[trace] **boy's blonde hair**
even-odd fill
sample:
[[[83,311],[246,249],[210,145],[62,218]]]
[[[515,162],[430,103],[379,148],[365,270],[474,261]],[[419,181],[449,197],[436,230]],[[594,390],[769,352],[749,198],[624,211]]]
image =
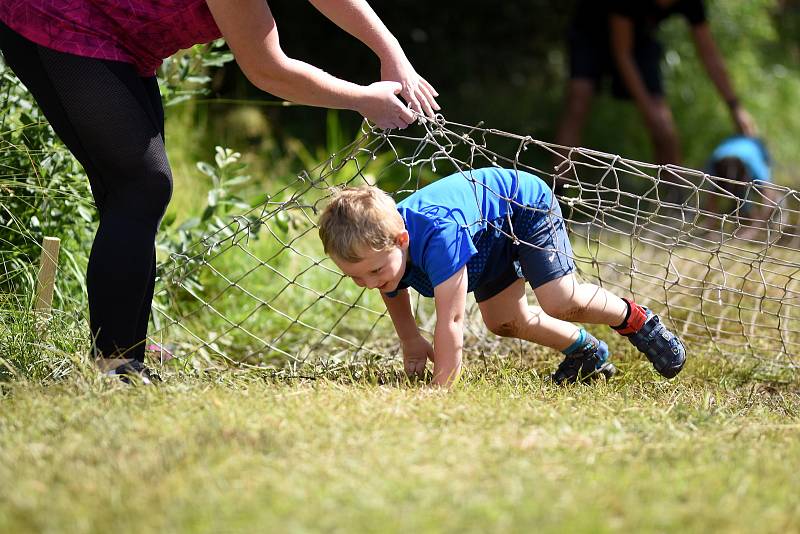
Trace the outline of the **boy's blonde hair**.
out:
[[[363,259],[359,254],[359,250],[365,246],[377,251],[384,250],[395,245],[397,236],[406,229],[393,199],[383,191],[374,186],[361,186],[341,190],[334,195],[324,210],[319,220],[319,234],[324,247],[325,253],[351,263],[357,263]]]

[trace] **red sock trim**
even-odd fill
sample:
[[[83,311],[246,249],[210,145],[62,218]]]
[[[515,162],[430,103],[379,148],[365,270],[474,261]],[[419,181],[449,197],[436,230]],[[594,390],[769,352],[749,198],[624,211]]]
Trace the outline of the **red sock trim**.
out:
[[[629,335],[638,332],[642,327],[646,321],[647,317],[643,308],[631,300],[623,298],[623,299],[628,305],[629,310],[628,317],[624,323],[619,327],[614,328],[620,335]]]

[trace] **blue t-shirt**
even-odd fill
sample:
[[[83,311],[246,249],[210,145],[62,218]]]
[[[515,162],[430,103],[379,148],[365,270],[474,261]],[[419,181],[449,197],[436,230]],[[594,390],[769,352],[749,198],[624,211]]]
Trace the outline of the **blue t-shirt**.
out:
[[[474,291],[482,280],[491,279],[492,268],[503,269],[508,267],[488,265],[489,252],[498,240],[510,238],[500,231],[504,222],[526,206],[540,207],[552,203],[552,192],[542,180],[527,172],[496,168],[485,168],[447,176],[419,190],[397,205],[410,237],[406,271],[397,289],[412,287],[425,297],[433,297],[433,288],[448,279],[466,265],[468,273],[468,291]],[[389,292],[388,296],[394,297],[397,292]]]
[[[770,157],[768,152],[762,141],[756,138],[740,135],[730,137],[725,140],[716,148],[712,154],[709,168],[712,168],[715,163],[725,158],[735,158],[740,160],[752,179],[764,182],[771,182]]]

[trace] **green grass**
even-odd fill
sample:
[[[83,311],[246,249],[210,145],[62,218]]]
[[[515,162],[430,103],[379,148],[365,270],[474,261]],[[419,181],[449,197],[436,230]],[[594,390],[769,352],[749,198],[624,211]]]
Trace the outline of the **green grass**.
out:
[[[540,377],[555,365],[556,357],[548,352],[545,361],[506,359],[470,362],[464,382],[450,393],[403,384],[390,373],[350,373],[340,370],[314,380],[280,379],[255,370],[200,374],[170,371],[161,387],[122,387],[99,380],[78,364],[70,378],[48,387],[26,382],[5,383],[0,410],[0,531],[142,532],[317,531],[396,532],[420,531],[487,532],[733,531],[786,532],[800,530],[797,496],[800,489],[800,381],[767,382],[730,363],[695,359],[675,381],[660,380],[641,359],[620,358],[624,375],[610,383],[557,389]]]

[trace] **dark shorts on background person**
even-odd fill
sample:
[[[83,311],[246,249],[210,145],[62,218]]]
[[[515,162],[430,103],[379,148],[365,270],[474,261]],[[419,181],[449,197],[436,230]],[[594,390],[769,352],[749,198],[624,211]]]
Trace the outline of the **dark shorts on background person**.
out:
[[[574,28],[569,31],[567,40],[569,52],[569,71],[570,79],[588,79],[593,81],[597,91],[602,90],[604,81],[607,77],[611,79],[611,93],[615,98],[630,99],[631,96],[617,68],[611,53],[608,33],[580,31]],[[660,63],[662,55],[662,48],[659,42],[652,38],[636,44],[634,51],[634,59],[644,83],[651,95],[664,96],[664,91]]]
[[[554,201],[552,205],[545,204],[534,207],[520,208],[512,217],[510,226],[507,220],[503,223],[502,232],[515,235],[520,243],[515,244],[512,238],[503,239],[491,250],[488,262],[493,265],[507,266],[490,279],[481,281],[474,292],[477,302],[482,302],[500,293],[521,278],[526,279],[534,289],[546,283],[574,272],[576,268],[573,258],[573,251],[567,235],[565,223],[558,203]]]

